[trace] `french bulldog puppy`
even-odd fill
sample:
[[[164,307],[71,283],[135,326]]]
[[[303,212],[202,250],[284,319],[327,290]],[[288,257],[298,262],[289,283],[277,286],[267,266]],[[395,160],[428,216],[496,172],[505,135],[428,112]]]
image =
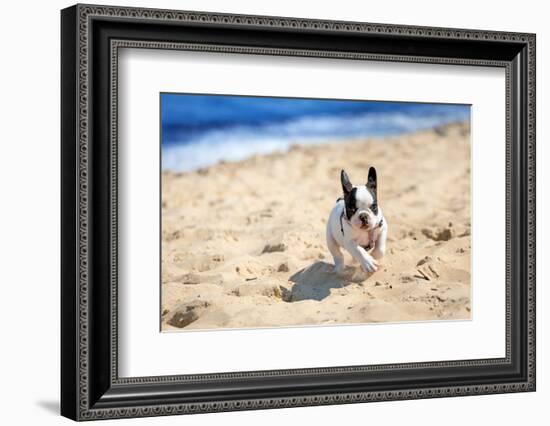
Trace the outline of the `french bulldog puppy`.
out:
[[[388,229],[388,225],[379,206],[377,196],[377,175],[375,167],[370,167],[366,185],[353,186],[345,170],[341,170],[341,181],[344,197],[338,199],[330,214],[327,225],[326,235],[328,248],[334,258],[334,271],[338,273],[344,270],[344,258],[340,248],[345,248],[365,272],[370,273],[377,271],[378,267],[377,261],[384,256]]]

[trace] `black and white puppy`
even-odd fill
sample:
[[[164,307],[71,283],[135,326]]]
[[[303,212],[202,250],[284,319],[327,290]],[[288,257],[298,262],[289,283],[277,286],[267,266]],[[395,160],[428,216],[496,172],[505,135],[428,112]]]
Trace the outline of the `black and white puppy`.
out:
[[[377,176],[375,167],[369,167],[367,185],[353,186],[345,170],[341,170],[341,181],[344,197],[338,199],[329,217],[326,234],[328,248],[334,259],[334,272],[341,272],[344,268],[344,258],[340,248],[345,248],[358,263],[365,272],[372,272],[377,271],[378,267],[377,259],[381,259],[384,255],[388,228],[387,222],[378,203],[377,194]]]

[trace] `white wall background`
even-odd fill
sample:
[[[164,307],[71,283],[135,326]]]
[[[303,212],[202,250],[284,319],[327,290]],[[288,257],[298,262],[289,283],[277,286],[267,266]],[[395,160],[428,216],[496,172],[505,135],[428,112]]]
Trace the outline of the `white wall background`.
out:
[[[0,394],[2,423],[7,425],[28,424],[69,424],[68,420],[58,416],[59,392],[59,97],[59,32],[59,10],[73,3],[65,1],[12,1],[2,6],[0,85],[0,317]],[[550,159],[550,149],[547,143],[550,129],[545,119],[550,113],[548,82],[550,71],[550,34],[544,2],[535,0],[482,2],[473,0],[449,3],[433,0],[370,2],[343,0],[334,2],[283,0],[256,1],[250,0],[208,0],[114,1],[104,0],[102,4],[119,4],[136,6],[390,23],[532,32],[537,33],[538,197],[538,391],[534,393],[290,409],[147,419],[108,421],[101,424],[177,424],[200,425],[229,424],[249,425],[292,424],[315,421],[320,425],[353,423],[462,426],[483,421],[499,425],[534,424],[544,424],[550,399],[550,370],[549,366],[550,316],[545,309],[550,303],[546,284],[550,272],[547,259],[550,254],[549,227],[545,219],[550,213],[550,202],[544,187],[550,184],[550,168],[545,167]]]

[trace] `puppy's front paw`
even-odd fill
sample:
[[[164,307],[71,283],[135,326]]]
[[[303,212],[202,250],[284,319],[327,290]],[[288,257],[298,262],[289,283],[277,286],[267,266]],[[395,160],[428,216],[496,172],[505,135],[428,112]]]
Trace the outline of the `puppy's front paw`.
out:
[[[369,273],[376,272],[378,268],[378,262],[371,256],[369,255],[364,257],[363,261],[361,263],[361,268],[364,272]]]
[[[345,266],[344,267],[344,262],[335,262],[335,264],[333,268],[333,272],[337,274],[340,274],[344,272]]]

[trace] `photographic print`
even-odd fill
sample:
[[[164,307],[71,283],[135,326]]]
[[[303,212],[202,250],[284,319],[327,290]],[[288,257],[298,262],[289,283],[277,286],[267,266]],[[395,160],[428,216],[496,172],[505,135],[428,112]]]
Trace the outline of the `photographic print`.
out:
[[[470,105],[162,93],[160,97],[161,133],[162,254],[161,331],[273,327],[471,319],[470,156]]]
[[[77,4],[61,11],[61,414],[76,421],[482,395],[536,391],[536,35],[532,33],[371,23]]]

